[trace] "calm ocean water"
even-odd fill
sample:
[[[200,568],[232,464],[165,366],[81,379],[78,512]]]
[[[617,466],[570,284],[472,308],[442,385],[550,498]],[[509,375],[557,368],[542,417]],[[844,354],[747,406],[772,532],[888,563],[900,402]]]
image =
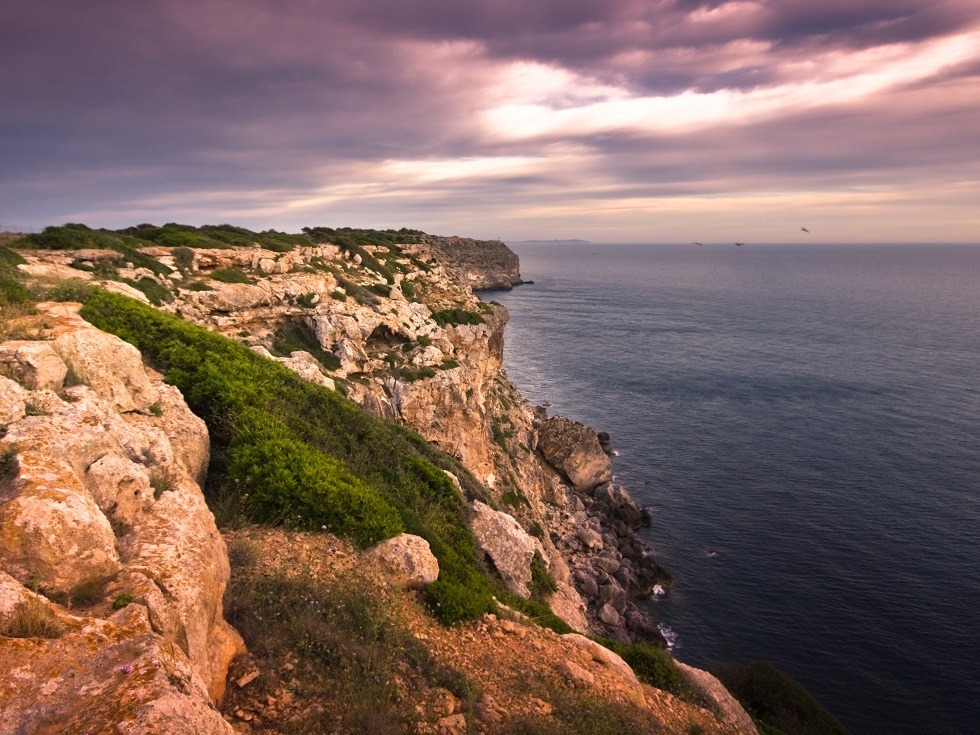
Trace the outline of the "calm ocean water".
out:
[[[536,282],[508,293],[488,294],[511,310],[504,361],[510,377],[533,402],[551,402],[549,411],[585,422],[612,434],[617,478],[654,511],[654,526],[642,533],[676,577],[671,592],[655,609],[678,636],[677,658],[703,667],[730,660],[768,660],[795,677],[858,735],[923,735],[980,733],[980,246],[686,246],[517,244],[523,277]]]

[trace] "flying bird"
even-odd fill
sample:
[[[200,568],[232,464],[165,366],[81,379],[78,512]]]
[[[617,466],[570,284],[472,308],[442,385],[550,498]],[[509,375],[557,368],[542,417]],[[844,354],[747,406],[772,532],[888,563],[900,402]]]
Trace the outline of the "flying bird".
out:
[[[700,242],[693,242],[692,245],[702,246],[704,245]]]
[[[743,242],[734,242],[735,246],[743,246],[746,244]]]
[[[805,227],[801,227],[801,231],[807,233],[811,232]]]

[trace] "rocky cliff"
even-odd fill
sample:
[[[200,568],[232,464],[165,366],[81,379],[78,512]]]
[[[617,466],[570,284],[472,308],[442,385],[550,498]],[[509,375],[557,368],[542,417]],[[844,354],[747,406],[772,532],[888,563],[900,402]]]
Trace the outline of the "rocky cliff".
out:
[[[522,283],[518,256],[501,241],[482,241],[458,237],[441,237],[427,236],[425,241],[440,257],[443,262],[448,264],[455,279],[475,290],[509,289]]]
[[[2,475],[0,486],[0,668],[6,673],[0,687],[0,732],[184,732],[223,733],[231,730],[212,706],[223,696],[229,663],[242,649],[241,638],[222,618],[222,597],[230,574],[225,547],[198,485],[208,465],[208,436],[203,422],[190,412],[178,391],[144,369],[138,352],[124,341],[93,328],[77,316],[77,305],[41,304],[26,338],[0,344],[0,407]]]
[[[633,534],[648,519],[623,488],[613,484],[610,462],[592,429],[530,407],[501,369],[507,310],[478,300],[471,290],[519,283],[518,258],[501,244],[425,236],[410,242],[308,242],[272,250],[256,245],[188,248],[145,243],[139,249],[22,250],[21,274],[58,292],[82,292],[88,283],[120,292],[237,340],[315,383],[342,392],[378,416],[402,423],[459,460],[483,488],[470,504],[471,527],[489,565],[515,594],[543,598],[573,629],[619,640],[658,639],[656,624],[635,603],[670,578]],[[31,338],[7,343],[0,351],[10,473],[0,497],[0,568],[9,576],[0,610],[9,622],[29,607],[58,633],[30,646],[0,644],[24,683],[52,677],[52,704],[34,701],[14,685],[6,689],[7,715],[14,724],[49,712],[53,722],[72,722],[74,684],[117,674],[105,696],[138,679],[151,688],[119,717],[139,717],[147,733],[162,711],[178,711],[203,732],[221,732],[224,723],[209,706],[221,698],[226,668],[241,642],[221,618],[221,597],[228,575],[227,556],[197,486],[207,461],[207,435],[174,389],[143,368],[132,347],[83,323],[69,306],[45,305]],[[107,637],[108,625],[125,645],[126,654],[108,653],[94,663],[73,652],[93,635]],[[46,661],[72,654],[79,668],[66,674]],[[75,732],[102,732],[94,725],[78,722]],[[85,606],[82,611],[72,600],[88,589]]]

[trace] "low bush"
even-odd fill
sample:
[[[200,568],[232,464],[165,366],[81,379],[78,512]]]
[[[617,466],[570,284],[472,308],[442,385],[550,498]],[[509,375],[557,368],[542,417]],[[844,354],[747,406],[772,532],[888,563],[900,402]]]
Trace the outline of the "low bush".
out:
[[[768,663],[763,662],[724,665],[713,672],[760,726],[760,730],[769,735],[851,735],[849,731],[800,684],[791,677]]]
[[[213,442],[209,496],[236,499],[240,510],[256,520],[313,528],[330,527],[365,545],[403,530],[426,538],[440,565],[440,578],[427,592],[431,607],[442,620],[450,622],[494,610],[493,596],[504,594],[503,588],[489,577],[481,554],[467,525],[467,506],[445,471],[455,474],[469,497],[485,499],[486,491],[457,461],[435,448],[414,432],[374,417],[338,393],[304,381],[280,364],[260,357],[243,345],[116,294],[100,291],[85,304],[83,317],[132,343],[182,391],[191,408],[207,422]]]
[[[532,578],[530,587],[532,595],[535,599],[540,599],[557,591],[557,584],[548,569],[540,552],[536,550],[530,565],[530,569]]]
[[[312,329],[304,322],[290,322],[280,326],[275,332],[270,352],[281,357],[289,357],[293,351],[307,351],[328,370],[337,370],[340,366],[339,359],[333,354],[324,350],[317,339]]]
[[[211,279],[221,282],[228,283],[240,283],[251,284],[256,281],[238,267],[230,267],[228,268],[216,269],[209,274]]]
[[[456,308],[433,312],[432,317],[435,322],[441,326],[469,324],[473,325],[484,324],[485,320],[479,312]]]
[[[67,302],[77,302],[84,303],[96,292],[97,287],[90,283],[79,279],[68,279],[55,284],[43,292],[43,298],[48,301]]]
[[[604,639],[597,639],[603,645],[621,656],[631,667],[641,681],[662,690],[670,692],[683,698],[691,698],[691,693],[672,656],[668,651],[660,647],[647,643],[626,644]]]
[[[153,305],[157,306],[174,301],[174,296],[170,291],[156,281],[148,277],[143,277],[137,281],[125,280],[125,282],[141,291],[149,300]]]

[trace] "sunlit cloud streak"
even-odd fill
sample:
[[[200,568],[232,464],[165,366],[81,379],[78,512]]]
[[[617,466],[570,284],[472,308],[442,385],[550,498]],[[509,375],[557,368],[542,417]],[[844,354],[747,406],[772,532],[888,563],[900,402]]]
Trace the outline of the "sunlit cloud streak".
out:
[[[978,240],[976,203],[980,196],[980,9],[974,1],[874,0],[735,0],[731,3],[676,0],[542,0],[538,2],[420,0],[396,5],[378,0],[195,0],[56,2],[7,1],[0,11],[0,220],[49,224],[74,219],[111,227],[141,221],[237,222],[250,226],[292,228],[310,224],[404,226],[479,236],[575,237],[614,232],[617,239],[686,240],[704,222],[745,239],[780,239],[803,216],[828,240]]]

